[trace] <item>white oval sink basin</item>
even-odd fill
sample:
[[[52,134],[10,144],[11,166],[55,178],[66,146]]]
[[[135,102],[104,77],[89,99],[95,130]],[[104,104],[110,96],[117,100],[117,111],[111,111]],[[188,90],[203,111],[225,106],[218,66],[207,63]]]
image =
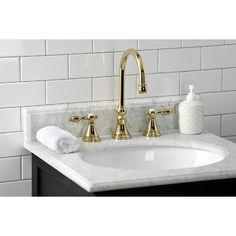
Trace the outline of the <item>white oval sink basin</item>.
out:
[[[119,169],[127,169],[146,170],[175,169],[190,168],[208,165],[218,162],[224,159],[225,155],[223,152],[212,152],[207,150],[203,150],[192,148],[182,147],[161,146],[157,147],[133,147],[117,149],[110,150],[91,154],[85,155],[82,157],[84,161],[93,165]]]

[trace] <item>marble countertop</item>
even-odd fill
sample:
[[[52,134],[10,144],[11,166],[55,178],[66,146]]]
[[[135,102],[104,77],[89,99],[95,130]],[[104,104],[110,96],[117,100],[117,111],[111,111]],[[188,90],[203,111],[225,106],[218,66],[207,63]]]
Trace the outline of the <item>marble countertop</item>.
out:
[[[105,191],[109,190],[129,188],[149,186],[178,183],[217,179],[230,178],[236,177],[236,144],[224,139],[209,133],[203,133],[199,135],[182,135],[177,132],[164,134],[157,138],[148,139],[142,136],[136,136],[129,140],[122,141],[118,141],[108,138],[103,139],[100,143],[90,144],[81,142],[80,150],[76,153],[66,154],[58,154],[50,150],[38,142],[37,141],[24,143],[24,147],[54,168],[89,192]],[[84,161],[82,157],[89,153],[98,152],[111,149],[134,146],[163,146],[163,145],[191,147],[210,150],[221,150],[227,153],[226,157],[222,161],[205,166],[190,168],[166,170],[146,170],[124,169],[117,169],[93,165]]]

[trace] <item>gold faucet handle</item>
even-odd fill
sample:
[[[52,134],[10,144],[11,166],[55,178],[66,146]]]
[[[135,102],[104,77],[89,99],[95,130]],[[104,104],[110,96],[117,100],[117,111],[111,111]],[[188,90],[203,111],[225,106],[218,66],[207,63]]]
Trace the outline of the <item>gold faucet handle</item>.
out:
[[[146,114],[151,118],[155,118],[157,114],[166,115],[170,115],[174,113],[174,110],[172,109],[166,109],[157,111],[154,109],[148,109],[150,110],[145,113]]]
[[[89,114],[85,116],[74,116],[70,117],[69,121],[74,122],[80,122],[82,120],[87,120],[88,122],[86,132],[82,137],[82,140],[85,142],[97,142],[101,140],[101,139],[98,134],[95,127],[95,121],[98,117],[99,116],[89,113],[91,114]]]
[[[144,132],[143,133],[144,136],[149,137],[155,137],[160,136],[160,132],[158,126],[156,124],[156,119],[157,111],[154,109],[148,109],[150,110],[145,113],[149,116],[149,119],[148,124]]]
[[[150,117],[148,118],[155,118],[157,114],[157,111],[153,109],[148,109],[150,110],[145,113],[146,114]]]
[[[85,117],[85,120],[89,121],[88,122],[88,124],[87,129],[85,134],[82,138],[83,141],[86,142],[99,142],[101,139],[96,130],[95,124],[95,120],[99,117],[98,116],[90,113],[91,114],[89,114]]]
[[[149,116],[149,121],[146,129],[143,133],[144,136],[149,137],[157,137],[161,135],[160,131],[156,123],[156,118],[157,114],[165,115],[169,115],[174,113],[175,112],[171,109],[166,109],[158,111],[154,109],[148,109],[150,110],[145,113]]]
[[[70,117],[69,121],[74,122],[80,122],[82,120],[87,120],[93,122],[98,118],[98,116],[90,113],[91,114],[89,114],[86,116],[81,116],[77,115]]]
[[[169,108],[170,109],[166,109],[158,111],[157,110],[157,114],[165,115],[169,115],[174,114],[174,110]]]
[[[91,122],[94,122],[98,117],[98,116],[91,113],[89,114],[84,118],[87,120]]]
[[[87,117],[85,117],[76,115],[71,117],[70,116],[69,121],[74,122],[79,122],[84,119]]]

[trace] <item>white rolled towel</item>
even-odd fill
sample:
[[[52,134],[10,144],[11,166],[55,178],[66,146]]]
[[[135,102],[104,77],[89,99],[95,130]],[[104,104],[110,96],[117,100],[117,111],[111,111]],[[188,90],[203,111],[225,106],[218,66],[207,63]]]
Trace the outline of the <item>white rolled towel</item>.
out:
[[[54,126],[46,126],[38,131],[36,135],[37,140],[44,145],[50,149],[57,152],[58,153],[70,153],[78,151],[79,146],[79,142],[77,138],[70,133],[58,127]]]

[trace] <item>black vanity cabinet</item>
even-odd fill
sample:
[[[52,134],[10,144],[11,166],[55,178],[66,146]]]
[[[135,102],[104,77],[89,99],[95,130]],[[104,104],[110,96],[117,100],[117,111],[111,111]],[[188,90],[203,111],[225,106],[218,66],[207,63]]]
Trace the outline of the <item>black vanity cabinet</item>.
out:
[[[32,195],[35,196],[236,196],[236,178],[206,181],[186,183],[177,184],[161,185],[149,187],[144,187],[124,189],[108,191],[97,192],[91,193],[88,192],[68,178],[49,165],[39,158],[33,154],[32,163]]]

